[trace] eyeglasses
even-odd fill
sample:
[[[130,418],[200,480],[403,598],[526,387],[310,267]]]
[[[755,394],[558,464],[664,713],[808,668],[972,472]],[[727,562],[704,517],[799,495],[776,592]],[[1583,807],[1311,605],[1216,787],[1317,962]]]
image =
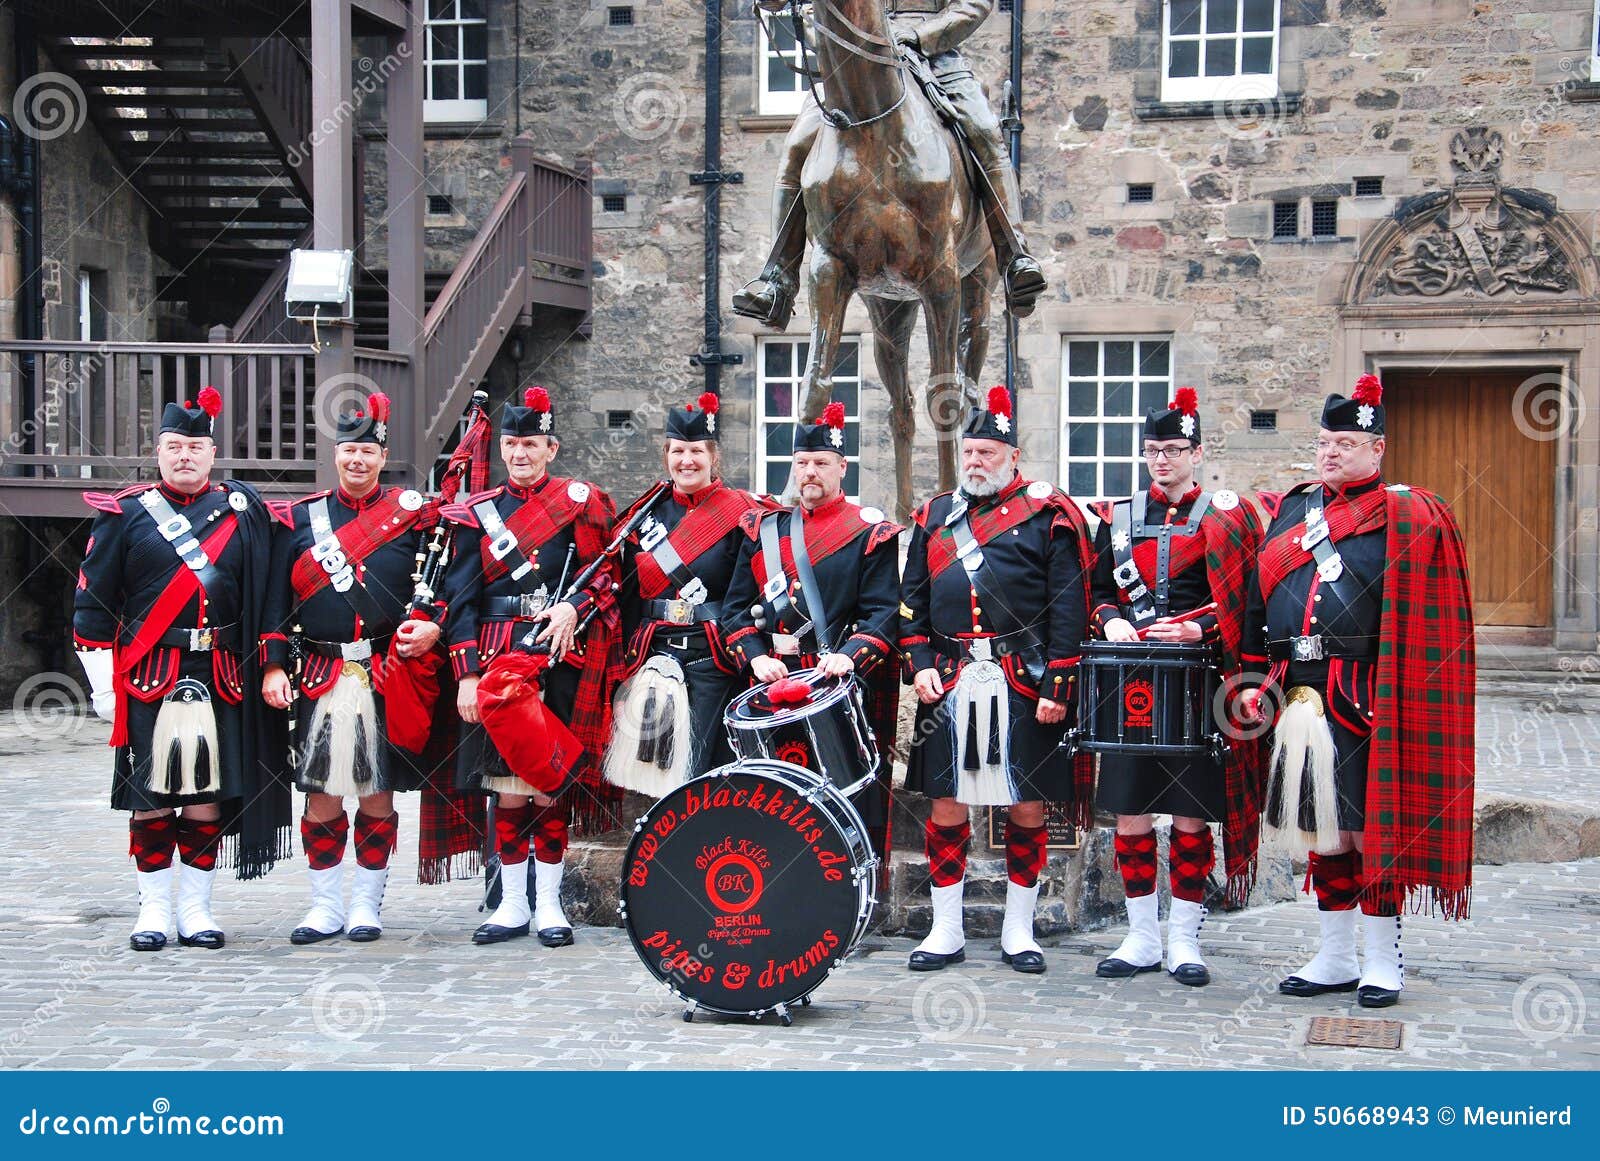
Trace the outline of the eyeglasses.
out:
[[[1181,455],[1186,454],[1194,450],[1190,445],[1170,447],[1145,447],[1142,452],[1144,459],[1152,461],[1162,459],[1177,461]]]
[[[1319,454],[1335,451],[1342,455],[1349,454],[1364,446],[1369,446],[1376,442],[1377,437],[1364,440],[1333,440],[1317,439],[1313,445],[1314,451]]]

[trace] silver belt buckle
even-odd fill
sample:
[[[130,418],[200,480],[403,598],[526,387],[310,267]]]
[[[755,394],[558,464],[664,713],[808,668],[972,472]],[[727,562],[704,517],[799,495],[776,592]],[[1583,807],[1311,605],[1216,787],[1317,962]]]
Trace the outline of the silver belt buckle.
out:
[[[352,642],[341,643],[340,647],[341,657],[347,661],[371,660],[372,654],[372,643],[370,639],[362,639]]]
[[[991,661],[993,656],[992,644],[990,638],[975,638],[968,641],[969,655],[973,661],[982,662]]]
[[[1293,659],[1297,661],[1319,661],[1324,659],[1323,639],[1321,634],[1313,635],[1292,637],[1291,644]]]
[[[800,638],[797,634],[779,633],[773,633],[772,638],[774,652],[780,655],[787,656],[798,655],[800,651]]]
[[[520,617],[531,618],[535,617],[544,611],[548,603],[548,594],[541,592],[520,594]]]
[[[1125,590],[1131,591],[1140,579],[1136,564],[1131,559],[1115,567],[1114,572],[1114,581]]]
[[[1326,521],[1319,521],[1314,525],[1308,525],[1306,533],[1301,537],[1301,546],[1303,550],[1309,551],[1330,536],[1330,528]]]
[[[687,626],[693,624],[693,605],[688,601],[681,598],[673,598],[666,601],[665,614],[664,620],[671,624],[679,626]]]
[[[213,628],[188,629],[190,641],[189,650],[195,652],[205,652],[210,651],[214,648],[215,632]]]

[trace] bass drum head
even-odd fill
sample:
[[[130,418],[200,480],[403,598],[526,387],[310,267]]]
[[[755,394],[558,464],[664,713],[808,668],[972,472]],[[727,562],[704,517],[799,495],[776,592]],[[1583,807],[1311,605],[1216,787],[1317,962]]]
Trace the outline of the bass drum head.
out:
[[[873,862],[858,814],[840,793],[816,774],[778,761],[749,760],[722,767],[685,784],[655,803],[637,825],[624,858],[621,897],[624,926],[646,969],[673,991],[702,1008],[730,1015],[756,1015],[807,996],[857,943],[872,915]]]

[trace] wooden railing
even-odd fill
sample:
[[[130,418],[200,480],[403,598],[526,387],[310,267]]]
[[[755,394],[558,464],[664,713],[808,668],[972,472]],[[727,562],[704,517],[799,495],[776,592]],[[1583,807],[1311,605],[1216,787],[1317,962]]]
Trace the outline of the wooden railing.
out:
[[[521,138],[512,145],[513,172],[508,185],[424,319],[422,337],[426,374],[421,412],[422,443],[414,462],[425,465],[437,456],[519,315],[535,303],[588,311],[591,299],[591,196],[589,174],[534,156],[530,142]]]
[[[14,405],[10,426],[17,438],[3,450],[4,475],[31,478],[118,481],[136,478],[139,469],[154,470],[152,455],[162,409],[167,402],[193,400],[208,385],[218,389],[224,404],[215,425],[219,471],[264,483],[291,485],[310,480],[316,471],[314,422],[315,348],[309,345],[72,342],[46,341],[0,341],[0,381]],[[33,415],[15,414],[16,402],[26,397],[24,377],[32,375]]]

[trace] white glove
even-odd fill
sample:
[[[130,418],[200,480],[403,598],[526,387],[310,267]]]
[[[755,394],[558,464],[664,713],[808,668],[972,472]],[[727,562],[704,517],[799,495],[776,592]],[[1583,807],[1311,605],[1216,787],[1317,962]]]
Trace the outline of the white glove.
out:
[[[96,715],[108,722],[114,721],[115,705],[115,692],[113,686],[113,652],[108,649],[98,650],[78,650],[77,655],[90,683],[92,692],[91,701]]]

